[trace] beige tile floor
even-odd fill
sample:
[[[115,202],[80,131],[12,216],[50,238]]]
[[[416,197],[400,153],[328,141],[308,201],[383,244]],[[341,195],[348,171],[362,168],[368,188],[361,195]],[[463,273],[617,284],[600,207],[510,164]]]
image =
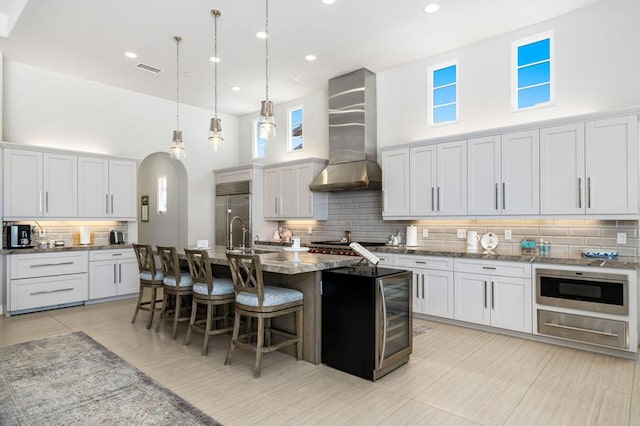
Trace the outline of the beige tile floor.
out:
[[[171,340],[166,329],[156,333],[145,328],[146,313],[142,313],[135,324],[129,323],[135,303],[132,299],[121,301],[0,318],[0,345],[6,345],[74,331],[83,331],[167,387],[226,425],[312,425],[470,425],[474,424],[537,425],[640,425],[640,364],[636,362],[438,323],[416,320],[415,324],[431,327],[424,333],[414,337],[414,352],[408,364],[374,383],[322,366],[314,366],[280,353],[265,355],[260,380],[252,377],[253,355],[245,351],[236,350],[232,366],[223,366],[229,341],[229,336],[219,336],[211,340],[208,357],[200,357],[202,337],[195,335],[190,346],[183,346],[184,324],[175,342]]]

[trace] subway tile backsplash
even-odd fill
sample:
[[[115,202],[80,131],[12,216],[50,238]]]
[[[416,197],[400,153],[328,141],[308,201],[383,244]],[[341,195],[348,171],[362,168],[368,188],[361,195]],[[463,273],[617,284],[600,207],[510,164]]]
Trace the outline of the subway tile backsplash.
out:
[[[323,240],[340,240],[346,230],[351,231],[353,240],[388,241],[391,234],[400,233],[405,242],[405,228],[412,223],[418,227],[418,245],[427,247],[462,250],[466,248],[466,239],[455,237],[458,229],[475,230],[481,235],[487,232],[493,232],[500,237],[500,250],[520,251],[520,240],[525,238],[537,241],[543,239],[550,242],[552,252],[561,253],[578,253],[584,248],[603,248],[617,250],[621,255],[638,256],[639,237],[638,232],[639,222],[630,220],[523,220],[515,219],[503,220],[497,219],[477,220],[469,219],[451,220],[383,221],[381,216],[382,206],[381,191],[350,191],[329,193],[328,221],[285,221],[278,225],[290,228],[296,236],[300,236],[303,244]],[[627,236],[627,245],[617,245],[616,240],[618,232],[625,232]],[[512,240],[504,240],[504,230],[512,230]],[[428,238],[422,238],[424,228],[428,229]],[[308,227],[312,227],[312,234],[308,235]]]

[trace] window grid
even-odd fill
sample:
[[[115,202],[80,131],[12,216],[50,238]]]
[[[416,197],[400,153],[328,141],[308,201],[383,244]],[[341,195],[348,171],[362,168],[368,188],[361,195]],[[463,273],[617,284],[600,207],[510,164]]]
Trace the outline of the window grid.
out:
[[[435,126],[454,123],[458,121],[458,65],[457,60],[439,64],[429,68],[429,93],[431,97],[429,104],[429,126]]]
[[[513,47],[513,79],[512,83],[513,87],[512,106],[514,111],[524,110],[552,105],[554,97],[554,87],[552,34],[549,32],[514,42]]]
[[[303,123],[304,119],[304,113],[302,105],[288,110],[288,127],[287,148],[288,152],[301,151],[304,147],[304,127]]]

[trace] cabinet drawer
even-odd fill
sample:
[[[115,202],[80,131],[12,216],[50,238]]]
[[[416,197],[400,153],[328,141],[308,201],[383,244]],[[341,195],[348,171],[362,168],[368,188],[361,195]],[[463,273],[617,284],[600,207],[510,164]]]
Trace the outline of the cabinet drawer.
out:
[[[89,251],[89,261],[117,260],[126,259],[135,259],[135,253],[133,249],[116,249],[114,250],[95,250]]]
[[[452,271],[453,269],[453,258],[447,257],[412,255],[396,255],[396,266],[401,266],[415,268],[421,268]]]
[[[86,251],[79,251],[75,252],[42,253],[11,255],[11,266],[10,279],[21,279],[35,277],[52,276],[66,274],[71,274],[87,272],[88,268],[88,257]]]
[[[394,254],[382,252],[371,252],[380,259],[380,261],[377,265],[384,266],[392,266],[396,263],[395,262]]]
[[[87,299],[88,287],[87,274],[76,274],[72,275],[38,278],[11,281],[11,301],[10,311],[16,311],[44,307],[83,301]]]
[[[454,263],[456,273],[457,272],[463,272],[481,274],[487,274],[499,276],[513,277],[530,278],[531,276],[531,264],[523,262],[497,261],[472,260],[462,259],[456,259]]]

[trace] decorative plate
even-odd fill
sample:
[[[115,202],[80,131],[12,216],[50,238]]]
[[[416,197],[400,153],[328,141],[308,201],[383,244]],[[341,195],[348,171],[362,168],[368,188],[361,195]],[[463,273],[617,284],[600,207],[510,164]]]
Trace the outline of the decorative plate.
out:
[[[583,249],[582,251],[582,255],[586,257],[605,258],[612,258],[617,257],[619,253],[617,251],[600,249]]]
[[[482,246],[485,250],[492,250],[496,248],[498,244],[499,240],[498,236],[495,234],[491,232],[484,234],[481,239],[480,242]]]

